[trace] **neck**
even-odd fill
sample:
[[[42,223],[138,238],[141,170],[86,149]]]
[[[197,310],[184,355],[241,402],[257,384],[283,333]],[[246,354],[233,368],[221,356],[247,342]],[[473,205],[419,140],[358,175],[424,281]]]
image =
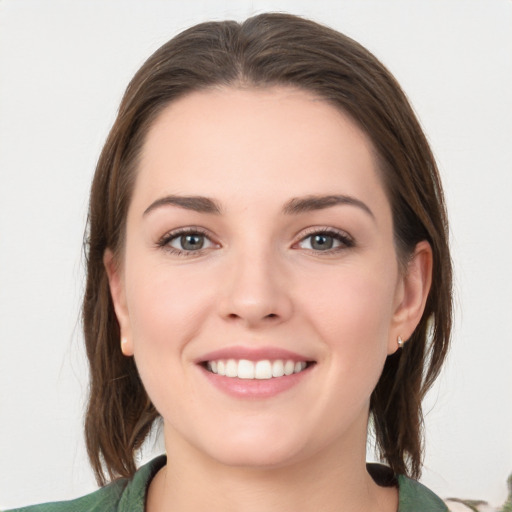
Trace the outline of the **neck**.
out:
[[[377,486],[366,470],[365,457],[365,446],[340,451],[331,445],[328,451],[279,467],[235,467],[226,465],[205,456],[187,444],[166,442],[169,464],[160,470],[150,485],[146,508],[147,512],[161,512],[165,511],[182,512],[193,512],[198,511],[221,512],[281,512],[291,510],[299,512],[311,512],[368,511],[393,512],[397,510],[397,492],[395,488],[385,488]]]

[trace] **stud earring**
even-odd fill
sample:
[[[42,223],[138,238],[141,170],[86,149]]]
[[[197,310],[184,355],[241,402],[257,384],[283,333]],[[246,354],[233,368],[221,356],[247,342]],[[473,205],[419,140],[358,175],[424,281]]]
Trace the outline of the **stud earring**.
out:
[[[404,342],[401,336],[398,336],[397,341],[399,348],[403,348],[404,344]]]
[[[127,338],[123,337],[121,339],[121,350],[123,353],[124,354],[126,349],[127,348],[125,348],[128,341]]]

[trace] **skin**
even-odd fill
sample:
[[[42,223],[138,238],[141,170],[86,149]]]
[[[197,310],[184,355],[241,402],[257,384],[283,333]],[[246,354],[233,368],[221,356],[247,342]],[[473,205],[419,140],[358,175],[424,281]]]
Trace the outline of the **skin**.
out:
[[[193,93],[170,104],[155,121],[145,143],[127,219],[126,244],[120,262],[107,250],[105,261],[126,357],[134,356],[147,392],[164,420],[166,450],[171,463],[160,471],[149,487],[147,510],[273,511],[290,510],[397,510],[397,490],[378,487],[364,469],[369,401],[387,356],[397,350],[397,336],[408,339],[421,317],[430,285],[432,257],[428,243],[419,243],[405,273],[400,271],[394,244],[391,210],[368,137],[344,114],[309,93],[289,88],[251,89],[223,88]],[[315,363],[295,386],[274,396],[254,399],[230,396],[212,385],[198,360],[209,352],[234,346],[273,347],[295,351]],[[293,198],[341,194],[361,202],[292,213],[282,211]],[[200,212],[157,201],[168,196],[207,196],[219,206],[220,213]],[[179,254],[180,238],[171,236],[182,227],[200,228],[204,247]],[[328,230],[342,237],[326,252],[312,245],[312,234]]]

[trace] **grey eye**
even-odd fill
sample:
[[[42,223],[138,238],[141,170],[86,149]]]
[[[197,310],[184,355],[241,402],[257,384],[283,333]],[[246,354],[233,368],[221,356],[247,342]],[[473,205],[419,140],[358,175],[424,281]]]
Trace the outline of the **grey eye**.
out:
[[[353,246],[354,244],[353,240],[343,233],[324,231],[326,232],[319,231],[321,232],[313,233],[304,237],[298,244],[300,248],[318,252],[348,248]]]
[[[318,233],[316,234],[310,235],[303,239],[300,244],[301,248],[306,249],[317,251],[325,251],[333,248],[337,246],[341,245],[339,240],[337,240],[334,236],[323,233]]]
[[[194,235],[184,235],[180,237],[180,241],[181,245],[184,250],[197,250],[202,248],[204,244],[204,236],[202,235],[192,234]]]
[[[310,245],[313,250],[327,250],[333,248],[335,241],[333,237],[328,235],[322,234],[317,234],[309,237],[310,239]]]
[[[200,233],[188,233],[186,234],[178,235],[169,241],[168,245],[178,250],[187,251],[197,251],[211,246],[212,242],[204,235]]]

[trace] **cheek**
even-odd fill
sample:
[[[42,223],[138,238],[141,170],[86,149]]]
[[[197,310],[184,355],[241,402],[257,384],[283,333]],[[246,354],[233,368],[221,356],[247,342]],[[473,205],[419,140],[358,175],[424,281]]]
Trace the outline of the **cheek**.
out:
[[[168,267],[164,264],[144,265],[133,264],[131,273],[129,265],[127,269],[127,300],[129,316],[135,343],[155,343],[162,342],[166,344],[172,343],[179,338],[188,338],[187,333],[191,333],[195,327],[200,324],[201,317],[208,311],[208,305],[211,301],[208,283],[205,283],[204,274]]]
[[[305,304],[305,309],[311,310],[311,316],[317,320],[330,339],[339,338],[348,342],[351,338],[354,342],[368,336],[367,343],[377,342],[378,339],[369,335],[386,332],[391,322],[395,288],[394,284],[395,280],[387,268],[388,278],[384,279],[378,269],[359,269],[345,268],[340,271],[330,272],[323,281],[327,286],[305,287],[301,293]]]
[[[144,385],[156,408],[163,414],[165,407],[165,403],[173,397],[168,396],[170,388],[178,393],[185,393],[186,383],[186,375],[184,363],[190,364],[186,357],[187,351],[191,347],[215,302],[212,298],[211,286],[205,283],[205,276],[185,268],[170,267],[164,263],[147,261],[143,264],[136,260],[133,265],[127,264],[127,302],[134,348],[134,357]]]
[[[304,298],[302,310],[309,323],[314,325],[317,333],[326,345],[327,353],[334,363],[331,367],[340,372],[332,378],[342,379],[345,386],[354,387],[360,386],[371,392],[379,377],[386,359],[390,326],[392,321],[395,282],[395,275],[390,275],[388,266],[388,279],[383,279],[378,267],[371,269],[343,269],[343,271],[331,273],[330,278],[325,280],[330,285],[325,289],[314,288],[300,293]]]
[[[145,388],[157,410],[165,417],[170,417],[168,412],[180,407],[180,397],[188,395],[190,383],[187,379],[186,364],[190,364],[186,357],[186,352],[195,339],[214,303],[210,287],[205,285],[205,276],[182,269],[171,268],[163,264],[141,263],[140,259],[134,259],[126,265],[127,303],[134,348],[134,356],[137,367]]]

